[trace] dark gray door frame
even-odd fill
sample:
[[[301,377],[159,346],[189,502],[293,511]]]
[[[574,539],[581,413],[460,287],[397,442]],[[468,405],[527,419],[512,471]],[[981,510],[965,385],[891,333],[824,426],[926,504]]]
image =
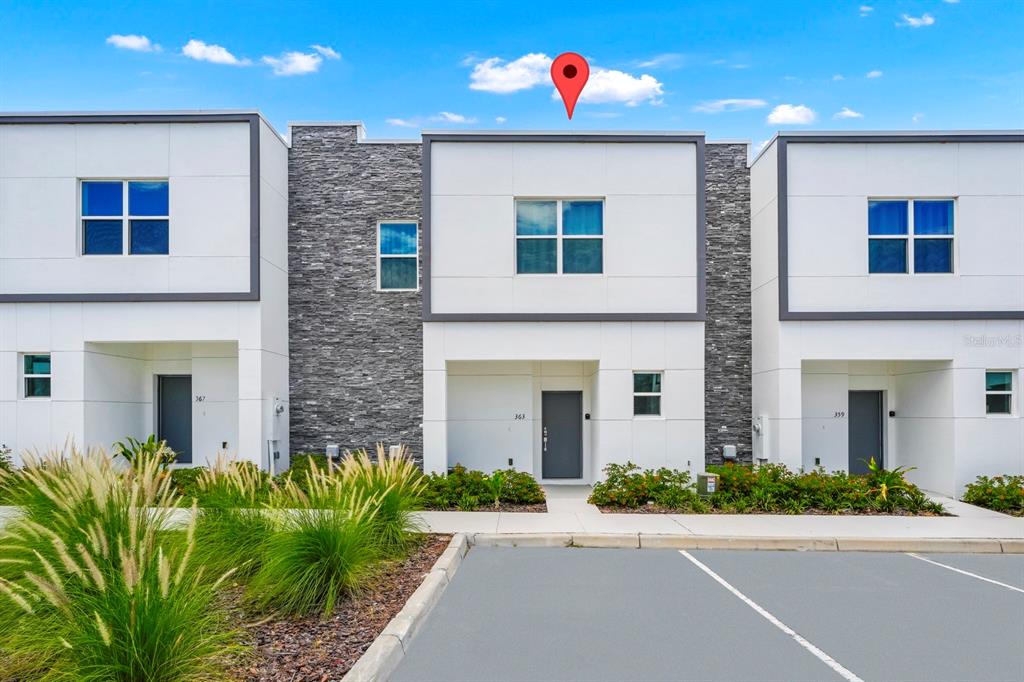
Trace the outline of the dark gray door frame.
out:
[[[188,428],[189,440],[187,452],[179,453],[180,457],[177,461],[181,463],[192,463],[194,456],[192,444],[193,424],[191,411],[192,405],[191,387],[193,375],[189,374],[159,374],[155,375],[156,382],[155,403],[156,420],[155,429],[158,440],[164,439],[163,380],[168,379],[189,379],[189,393],[187,397],[188,417]],[[167,444],[173,448],[173,444]]]
[[[884,417],[885,393],[881,390],[848,390],[848,412],[847,416],[848,426],[848,468],[850,473],[858,472],[863,473],[862,469],[866,469],[866,464],[860,460],[868,460],[874,455],[879,466],[885,466],[886,460],[885,448],[886,444],[885,431],[886,421]],[[858,417],[865,418],[872,415],[877,421],[877,455],[864,452],[853,452],[854,445],[861,440],[859,430],[873,428],[873,424],[862,422],[854,418],[855,411],[853,403],[855,397],[864,397],[869,395],[877,399],[877,410],[871,408],[871,414],[857,410]]]
[[[583,478],[583,400],[582,391],[554,390],[556,391],[542,391],[541,478],[574,480]],[[566,421],[559,424],[551,423],[552,428],[558,428],[557,432],[548,433],[549,421],[549,404],[547,398],[572,396],[579,408],[571,427]],[[571,457],[572,444],[576,446],[573,460],[556,462],[554,458],[565,453],[556,450],[565,446],[568,439]],[[549,444],[557,449],[552,452],[552,459],[549,467],[548,460]],[[575,445],[571,442],[575,438]]]

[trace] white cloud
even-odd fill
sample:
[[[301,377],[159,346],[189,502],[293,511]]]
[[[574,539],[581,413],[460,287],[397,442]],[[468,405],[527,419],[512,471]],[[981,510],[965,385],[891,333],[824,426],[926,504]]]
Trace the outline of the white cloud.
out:
[[[835,119],[860,119],[864,117],[862,113],[852,110],[845,106],[832,117]]]
[[[771,138],[767,138],[769,139],[762,140],[758,145],[756,150],[755,155],[760,153],[771,141]]]
[[[505,61],[498,57],[492,57],[476,64],[470,75],[470,89],[501,94],[511,93],[531,88],[548,81],[552,59],[543,53],[530,53],[510,62]]]
[[[388,124],[392,126],[413,128],[418,127],[418,123],[414,121],[405,119],[397,118],[388,118],[384,120]]]
[[[292,51],[283,53],[280,57],[263,56],[261,60],[264,64],[271,66],[274,75],[285,76],[303,75],[317,72],[324,59],[318,54]]]
[[[859,8],[860,16],[864,17],[870,15],[874,11],[874,7],[867,5],[860,5]]]
[[[579,102],[598,103],[624,103],[628,106],[635,106],[644,102],[656,105],[661,103],[661,97],[664,93],[663,84],[649,74],[644,74],[638,77],[618,70],[596,68],[591,71],[590,77],[579,98]],[[553,92],[553,98],[558,98],[557,92]]]
[[[431,117],[434,120],[448,123],[467,124],[476,123],[477,119],[473,117],[469,117],[456,113],[445,111],[443,111],[435,116]]]
[[[512,93],[550,83],[550,68],[552,59],[543,53],[529,53],[510,62],[497,57],[491,57],[475,64],[470,75],[470,89],[501,94]],[[622,71],[592,67],[589,79],[578,101],[593,103],[624,103],[628,106],[635,106],[644,102],[659,104],[664,93],[662,83],[647,73],[638,77]],[[552,91],[553,100],[558,98],[557,91]]]
[[[336,60],[341,58],[341,55],[335,50],[329,46],[325,46],[314,44],[310,46],[322,56],[328,59]]]
[[[865,77],[871,79],[882,77],[883,73],[881,70],[871,70],[865,74]]]
[[[203,41],[195,39],[191,39],[181,48],[181,54],[195,60],[227,65],[242,66],[251,64],[250,60],[246,59],[239,59],[222,46],[214,44],[208,44]]]
[[[503,124],[507,122],[507,118],[503,116],[498,116],[494,118],[496,124]]]
[[[925,115],[922,113],[915,113],[912,117],[912,122],[914,123],[918,123],[923,119]]]
[[[679,53],[664,53],[655,56],[649,59],[636,62],[636,67],[641,68],[677,68],[681,66],[684,60],[684,55]]]
[[[112,45],[116,48],[144,52],[150,52],[161,51],[161,46],[151,42],[148,36],[132,34],[112,34],[106,38],[106,43]]]
[[[703,101],[692,107],[692,111],[704,113],[714,113],[729,112],[766,107],[768,102],[760,99],[750,99],[730,98],[708,101]]]
[[[961,1],[959,0],[942,0],[947,4],[957,4]]]
[[[775,107],[770,113],[767,118],[767,123],[771,124],[788,125],[798,125],[809,124],[815,121],[817,116],[815,112],[810,108],[804,105],[781,104]]]
[[[834,74],[831,80],[834,81],[841,81],[845,80],[844,76],[841,74]]]
[[[916,17],[906,14],[902,14],[902,21],[896,22],[896,26],[908,26],[912,28],[919,28],[933,25],[935,22],[935,18],[928,13],[924,13],[920,17]]]

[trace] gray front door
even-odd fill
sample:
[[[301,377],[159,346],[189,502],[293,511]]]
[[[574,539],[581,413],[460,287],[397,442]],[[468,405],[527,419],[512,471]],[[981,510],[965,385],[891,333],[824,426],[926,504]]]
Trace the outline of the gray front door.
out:
[[[168,375],[158,376],[157,417],[157,439],[166,441],[168,446],[177,453],[177,463],[192,463],[191,445],[192,441],[192,419],[191,376]]]
[[[879,465],[883,466],[883,438],[882,391],[850,391],[848,413],[849,469],[850,474],[864,474],[868,472],[868,463],[872,456]]]
[[[543,479],[582,479],[582,393],[578,391],[543,391],[542,396],[542,475]]]

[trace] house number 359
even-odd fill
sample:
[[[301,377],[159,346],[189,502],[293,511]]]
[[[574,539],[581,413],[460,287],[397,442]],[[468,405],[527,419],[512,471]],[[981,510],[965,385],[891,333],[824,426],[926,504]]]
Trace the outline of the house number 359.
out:
[[[841,419],[846,417],[846,412],[844,411],[835,411],[834,414],[834,418]]]

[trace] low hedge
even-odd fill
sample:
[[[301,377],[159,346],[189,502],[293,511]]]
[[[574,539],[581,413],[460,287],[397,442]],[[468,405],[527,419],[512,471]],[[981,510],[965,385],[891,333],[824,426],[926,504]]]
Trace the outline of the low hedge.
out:
[[[542,488],[530,474],[511,469],[494,471],[490,476],[478,470],[469,470],[457,464],[447,475],[427,474],[427,485],[423,495],[424,506],[428,509],[440,510],[457,509],[463,511],[470,511],[486,507],[499,507],[503,505],[528,505],[544,503],[545,497]]]
[[[633,463],[608,465],[605,470],[606,479],[595,485],[589,501],[599,506],[633,509],[650,505],[669,511],[688,513],[779,513],[942,514],[945,510],[904,477],[907,469],[886,470],[876,466],[868,475],[852,475],[842,472],[828,473],[820,469],[808,472],[793,472],[783,465],[771,464],[758,467],[731,464],[707,467],[709,472],[718,474],[718,485],[715,493],[705,499],[698,496],[688,472],[668,469],[642,470]]]
[[[976,481],[967,485],[962,500],[968,503],[996,511],[1024,517],[1024,476],[1015,476],[1007,475],[990,477],[982,476],[977,477]]]

